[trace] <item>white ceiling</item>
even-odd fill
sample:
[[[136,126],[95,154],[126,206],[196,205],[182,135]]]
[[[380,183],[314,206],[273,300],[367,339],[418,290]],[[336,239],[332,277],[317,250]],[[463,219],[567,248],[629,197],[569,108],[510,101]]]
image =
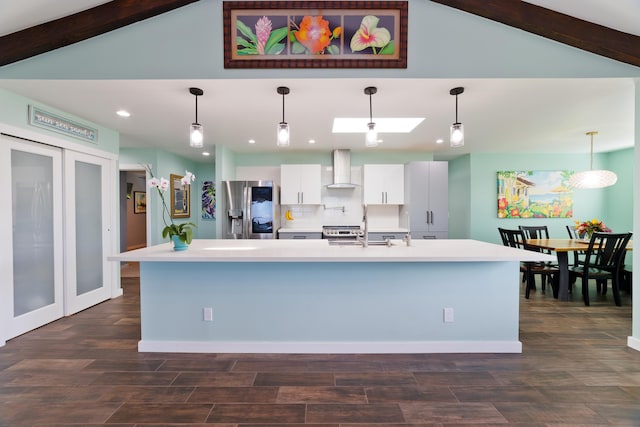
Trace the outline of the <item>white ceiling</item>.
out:
[[[376,86],[379,92],[372,98],[374,122],[376,117],[423,117],[427,118],[410,134],[382,134],[383,144],[376,150],[399,150],[433,151],[437,159],[449,159],[468,152],[587,153],[590,146],[586,131],[596,130],[595,152],[610,151],[633,146],[634,124],[634,88],[631,79],[519,79],[515,80],[493,79],[452,80],[444,79],[336,79],[327,85],[326,80],[298,79],[288,81],[260,80],[188,80],[82,81],[0,80],[2,87],[118,131],[122,147],[156,146],[201,161],[207,161],[198,150],[188,149],[188,127],[195,117],[195,101],[188,88],[195,85],[206,92],[198,101],[198,118],[205,128],[205,149],[213,150],[213,144],[223,144],[238,152],[275,151],[275,127],[282,118],[282,97],[276,93],[276,86],[289,86],[292,92],[285,98],[286,121],[291,125],[292,146],[286,149],[328,151],[335,148],[364,149],[364,134],[330,134],[333,117],[368,117],[370,100],[363,92],[365,86]],[[69,0],[18,0],[5,2],[0,20],[0,35],[100,4],[105,1]],[[615,5],[599,0],[567,0],[561,1],[529,1],[545,7],[558,6],[573,8],[559,11],[613,26],[625,26],[632,18],[637,32],[640,19],[640,0],[616,0]],[[455,118],[455,99],[448,92],[455,86],[465,86],[465,92],[459,96],[459,118],[466,130],[466,146],[455,150],[447,147],[448,128]],[[127,119],[116,116],[115,111],[121,108],[129,110],[133,116]],[[435,144],[437,138],[445,138],[445,144]],[[318,142],[313,145],[307,144],[310,137]],[[247,144],[248,139],[256,139],[256,145]]]

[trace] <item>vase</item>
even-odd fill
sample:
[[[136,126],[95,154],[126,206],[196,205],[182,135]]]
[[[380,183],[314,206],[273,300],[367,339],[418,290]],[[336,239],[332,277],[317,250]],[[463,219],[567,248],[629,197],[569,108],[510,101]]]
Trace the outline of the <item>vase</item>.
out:
[[[585,232],[583,235],[583,240],[587,242],[589,242],[591,239],[591,235],[592,237],[593,232]]]
[[[189,245],[185,242],[181,241],[179,236],[175,235],[172,235],[171,238],[173,242],[174,250],[177,251],[182,251],[187,250]]]

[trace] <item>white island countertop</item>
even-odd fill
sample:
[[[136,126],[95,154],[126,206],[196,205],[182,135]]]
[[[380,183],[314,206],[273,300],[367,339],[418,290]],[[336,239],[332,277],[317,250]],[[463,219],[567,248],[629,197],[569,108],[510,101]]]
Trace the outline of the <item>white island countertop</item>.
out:
[[[398,262],[492,262],[515,261],[556,261],[555,256],[526,251],[475,240],[442,239],[438,240],[412,240],[410,247],[400,240],[392,240],[390,246],[371,245],[367,247],[330,245],[327,240],[244,240],[198,239],[193,241],[187,251],[174,251],[171,244],[167,243],[131,251],[108,257],[109,261],[174,262]]]

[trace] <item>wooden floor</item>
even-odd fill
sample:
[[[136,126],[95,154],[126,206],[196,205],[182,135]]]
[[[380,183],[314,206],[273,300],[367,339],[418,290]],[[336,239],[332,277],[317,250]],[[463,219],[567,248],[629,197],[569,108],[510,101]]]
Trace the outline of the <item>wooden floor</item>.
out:
[[[0,351],[0,426],[201,426],[215,424],[219,426],[266,426],[308,424],[328,426],[418,425],[425,426],[592,426],[613,425],[640,426],[640,353],[626,347],[626,339],[631,333],[630,296],[623,294],[623,307],[614,307],[611,293],[603,297],[592,292],[592,307],[585,307],[575,294],[569,303],[561,303],[538,290],[530,300],[521,299],[521,337],[523,354],[359,355],[225,355],[138,353],[136,347],[139,336],[139,290],[137,277],[122,280],[125,295],[11,340]]]

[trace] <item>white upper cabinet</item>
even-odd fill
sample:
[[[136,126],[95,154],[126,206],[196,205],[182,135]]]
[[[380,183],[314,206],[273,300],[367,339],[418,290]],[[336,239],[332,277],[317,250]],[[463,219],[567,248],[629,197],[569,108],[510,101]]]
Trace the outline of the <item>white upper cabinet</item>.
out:
[[[384,204],[395,205],[400,205],[404,204],[404,195],[405,191],[404,186],[404,164],[368,164],[363,166],[363,200],[365,204],[378,205]]]
[[[292,164],[281,165],[281,204],[286,205],[321,204],[321,166],[318,164],[302,164],[298,165]]]

